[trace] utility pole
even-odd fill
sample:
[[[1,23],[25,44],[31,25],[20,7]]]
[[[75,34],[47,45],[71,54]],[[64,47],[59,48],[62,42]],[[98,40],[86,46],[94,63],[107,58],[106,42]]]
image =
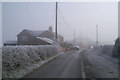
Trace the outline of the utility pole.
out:
[[[74,47],[75,45],[75,28],[74,30]]]
[[[55,21],[56,20],[55,25],[56,29],[55,27],[55,37],[57,42],[57,13],[58,3],[56,1],[56,17]]]
[[[96,44],[98,47],[98,25],[96,25]]]
[[[82,31],[81,33],[81,45],[82,43]]]

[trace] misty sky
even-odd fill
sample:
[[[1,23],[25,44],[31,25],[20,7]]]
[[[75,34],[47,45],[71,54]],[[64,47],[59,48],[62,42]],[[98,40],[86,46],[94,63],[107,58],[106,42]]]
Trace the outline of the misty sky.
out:
[[[98,23],[99,31],[99,41],[100,41],[105,44],[113,44],[118,35],[118,8],[117,3],[107,2],[96,3],[94,2],[84,2],[86,3],[80,2],[65,2],[61,3],[58,3],[58,33],[62,35],[63,35],[65,40],[72,40],[74,37],[74,31],[75,29],[76,38],[80,39],[81,37],[81,36],[86,38],[86,37],[94,41],[96,41],[96,26]],[[6,2],[2,3],[2,27],[3,35],[2,33],[3,41],[4,42],[8,40],[17,40],[16,36],[24,29],[37,30],[44,30],[48,29],[49,26],[53,26],[53,30],[55,28],[54,23],[55,25],[55,3],[53,2],[40,2],[36,3],[30,2],[9,2],[5,3]],[[61,15],[62,13],[62,17]]]
[[[0,48],[2,44],[2,3],[0,3]]]

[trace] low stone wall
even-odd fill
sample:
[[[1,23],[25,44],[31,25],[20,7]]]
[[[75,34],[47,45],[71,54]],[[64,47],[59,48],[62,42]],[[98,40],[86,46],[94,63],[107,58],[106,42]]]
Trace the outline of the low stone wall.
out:
[[[58,46],[50,45],[41,45],[37,46],[7,46],[2,48],[2,68],[3,72],[2,70],[3,75],[1,75],[5,78],[10,78],[9,72],[11,74],[10,72],[15,70],[18,69],[22,69],[27,66],[34,64],[34,63],[43,61],[47,59],[60,53],[61,51],[59,47]],[[15,76],[11,77],[11,78],[15,78],[13,77]]]

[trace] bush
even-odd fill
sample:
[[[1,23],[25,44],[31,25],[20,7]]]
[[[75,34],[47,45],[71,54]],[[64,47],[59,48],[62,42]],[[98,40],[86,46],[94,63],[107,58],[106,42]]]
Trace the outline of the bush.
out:
[[[3,71],[14,70],[14,69],[24,67],[24,66],[32,64],[32,63],[40,61],[53,56],[59,53],[60,51],[58,47],[57,46],[49,45],[41,45],[37,46],[6,46],[2,48],[2,63]]]

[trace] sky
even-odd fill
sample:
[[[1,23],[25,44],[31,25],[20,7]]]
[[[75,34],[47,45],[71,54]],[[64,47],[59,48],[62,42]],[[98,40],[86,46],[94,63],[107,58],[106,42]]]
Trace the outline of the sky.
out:
[[[0,48],[2,45],[2,3],[0,3]]]
[[[62,35],[63,35],[65,40],[73,40],[74,38],[74,30],[75,32],[75,37],[79,39],[83,37],[88,38],[94,41],[96,41],[96,25],[98,25],[98,40],[105,44],[113,44],[118,35],[118,7],[117,2],[93,2],[59,2],[58,5],[58,33]],[[44,30],[48,29],[49,26],[52,26],[54,31],[55,27],[55,2],[3,2],[2,5],[2,38],[3,42],[11,40],[17,40],[17,34],[19,34],[23,29],[38,30]]]

